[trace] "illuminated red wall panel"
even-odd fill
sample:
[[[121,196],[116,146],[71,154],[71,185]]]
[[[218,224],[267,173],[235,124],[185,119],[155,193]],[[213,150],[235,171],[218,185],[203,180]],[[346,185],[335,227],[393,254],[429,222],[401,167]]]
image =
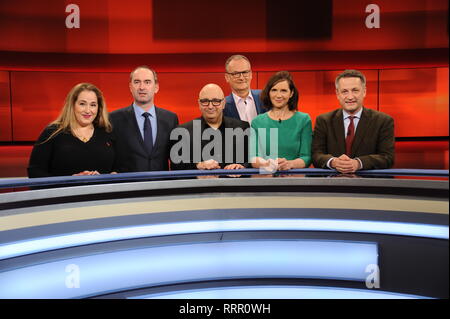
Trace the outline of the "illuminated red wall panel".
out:
[[[63,106],[66,95],[73,86],[81,82],[90,82],[100,88],[105,96],[108,110],[113,108],[113,105],[129,105],[133,99],[129,97],[128,80],[128,74],[122,73],[74,73],[52,72],[11,72],[12,101],[13,107],[13,128],[15,141],[32,141],[36,140],[43,128],[56,118]]]
[[[158,70],[161,86],[155,101],[157,105],[176,112],[182,124],[200,115],[197,105],[198,93],[202,86],[211,82],[221,85],[227,95],[231,92],[223,76],[225,58],[235,53],[243,53],[251,59],[254,72],[253,88],[263,88],[270,75],[279,70],[291,70],[300,92],[299,110],[310,114],[313,122],[318,115],[340,107],[335,95],[334,78],[344,68],[362,69],[368,78],[368,93],[364,106],[388,113],[396,119],[396,137],[448,137],[448,0],[383,0],[371,1],[353,0],[287,1],[269,0],[191,0],[90,0],[0,1],[0,142],[34,141],[45,126],[58,116],[69,89],[79,82],[92,82],[104,92],[109,111],[129,105],[132,101],[128,86],[129,71],[137,65],[146,64]],[[440,141],[398,142],[396,167],[417,168],[448,168],[448,142]],[[0,151],[0,176],[24,176],[30,146],[1,146]],[[78,4],[81,14],[80,29],[66,29],[66,6],[72,3]],[[372,2],[380,7],[380,28],[368,29],[365,23],[367,15],[366,8]],[[237,6],[243,14],[236,16],[230,8]]]
[[[420,136],[424,137],[431,136],[449,136],[449,123],[448,119],[449,111],[449,97],[448,92],[449,78],[448,68],[434,68],[430,69],[380,70],[380,110],[389,114],[395,118],[395,136],[402,137]]]
[[[55,72],[11,72],[12,97],[13,105],[13,128],[15,141],[32,141],[36,140],[43,128],[56,118],[63,106],[66,95],[73,86],[81,82],[90,82],[100,88],[104,94],[109,111],[130,105],[133,101],[128,85],[129,73],[77,73]],[[155,98],[156,105],[173,111],[179,115],[180,124],[200,116],[197,104],[198,94],[201,88],[208,83],[216,83],[222,86],[227,95],[229,88],[225,81],[223,73],[159,73],[160,89]]]
[[[11,116],[10,93],[9,72],[0,72],[0,141],[12,141],[11,120]]]
[[[30,154],[31,154],[32,146],[0,146],[0,178],[11,177],[22,177],[27,176],[27,170],[29,158]]]
[[[381,70],[380,90],[378,90],[378,70],[362,70],[367,78],[367,94],[364,106],[382,111],[394,117],[396,124],[396,137],[448,136],[448,67],[438,69]],[[104,93],[109,111],[132,104],[132,99],[128,86],[129,73],[78,73],[56,72],[11,72],[13,141],[34,141],[42,129],[50,122],[56,118],[60,111],[67,93],[78,82],[90,82],[98,86]],[[155,99],[155,104],[178,113],[181,124],[200,115],[197,105],[198,92],[206,83],[218,83],[224,90],[226,96],[230,93],[230,89],[224,78],[223,73],[159,73],[160,90]],[[340,71],[322,71],[308,72],[291,72],[300,91],[299,110],[309,113],[314,123],[316,116],[340,107],[335,95],[334,79]],[[9,88],[6,81],[3,86],[2,105],[0,109],[4,113],[2,129],[1,141],[10,141],[9,103]],[[273,72],[255,72],[252,87],[262,89]],[[3,79],[7,81],[8,73],[3,71]]]
[[[449,141],[397,141],[395,147],[396,156],[395,161],[394,168],[440,169],[449,169]]]
[[[333,0],[333,41],[325,49],[330,50],[376,50],[410,48],[448,47],[448,35],[447,31],[448,17],[448,1],[440,0],[403,0],[399,1],[385,0],[370,1],[350,0]],[[365,20],[369,13],[365,13],[365,7],[370,4],[376,4],[380,9],[380,28],[374,28],[368,29],[365,24]]]
[[[0,1],[0,50],[42,52],[125,53],[166,53],[231,52],[239,48],[239,52],[339,51],[386,50],[448,47],[447,21],[448,0],[378,0],[373,2],[356,0],[284,1],[282,6],[278,0],[217,0],[213,1],[205,0],[188,1],[180,0],[81,0],[73,1],[43,0]],[[80,29],[67,29],[65,25],[66,14],[65,6],[75,2],[80,8]],[[376,3],[380,8],[381,24],[379,29],[367,29],[365,19],[369,14],[365,10],[370,3]],[[330,25],[332,32],[316,33],[322,25]],[[309,21],[309,29],[302,28],[301,21]],[[285,22],[293,23],[299,30],[285,26]],[[240,14],[232,14],[238,5]],[[325,3],[321,11],[316,5]],[[207,36],[213,31],[215,35],[213,39]],[[319,27],[313,24],[319,20]],[[277,21],[281,27],[276,30]]]
[[[341,71],[318,71],[314,72],[290,72],[299,91],[299,111],[304,112],[309,114],[314,124],[317,116],[323,113],[329,112],[340,107],[335,92],[335,78]],[[377,109],[378,81],[378,70],[362,70],[366,77],[368,87],[365,102],[367,108]],[[270,77],[275,72],[258,72],[257,87],[263,89]]]
[[[29,0],[20,2],[0,1],[0,11],[1,15],[0,24],[0,37],[2,40],[0,43],[0,50],[9,50],[41,52],[65,52],[66,42],[66,31],[64,27],[65,1],[56,0],[40,1],[31,1]]]
[[[226,96],[230,93],[229,85],[225,82],[224,73],[159,73],[160,89],[155,98],[155,104],[162,107],[177,113],[180,123],[186,122],[200,116],[200,112],[198,106],[198,95],[202,87],[209,83],[215,83],[222,87]]]

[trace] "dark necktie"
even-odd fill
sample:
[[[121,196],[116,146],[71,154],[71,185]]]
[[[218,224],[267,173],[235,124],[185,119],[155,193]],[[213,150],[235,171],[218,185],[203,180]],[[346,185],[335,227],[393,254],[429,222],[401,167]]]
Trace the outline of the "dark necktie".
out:
[[[346,155],[350,157],[351,157],[351,149],[355,134],[355,129],[353,119],[356,117],[352,116],[349,116],[350,123],[347,130],[346,143]]]
[[[149,118],[150,114],[146,112],[141,115],[145,117],[144,124],[144,143],[147,150],[150,155],[152,153],[153,145],[152,129],[150,120]]]

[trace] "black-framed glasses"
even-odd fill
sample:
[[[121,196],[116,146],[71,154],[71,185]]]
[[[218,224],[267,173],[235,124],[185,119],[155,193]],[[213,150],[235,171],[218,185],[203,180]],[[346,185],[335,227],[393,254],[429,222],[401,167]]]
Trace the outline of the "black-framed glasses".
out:
[[[201,105],[202,106],[206,107],[209,106],[210,102],[213,106],[220,106],[221,104],[224,99],[200,99],[199,102]]]
[[[237,72],[228,72],[226,73],[230,75],[234,78],[238,78],[242,75],[246,78],[248,78],[250,76],[251,70],[245,70],[247,71]]]

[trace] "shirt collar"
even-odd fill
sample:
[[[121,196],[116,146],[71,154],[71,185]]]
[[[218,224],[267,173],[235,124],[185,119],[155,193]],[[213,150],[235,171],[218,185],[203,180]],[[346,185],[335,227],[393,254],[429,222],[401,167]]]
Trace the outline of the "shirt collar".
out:
[[[249,94],[248,95],[245,99],[240,97],[233,92],[232,91],[232,95],[234,99],[236,104],[240,102],[240,101],[244,101],[248,99],[254,100],[252,95],[251,90],[249,90]]]
[[[135,112],[138,116],[142,116],[142,114],[146,112],[144,109],[140,107],[134,102],[133,103],[133,107]],[[154,118],[156,117],[155,107],[153,104],[150,109],[147,112],[148,113]]]
[[[361,117],[362,112],[363,108],[362,106],[361,109],[356,113],[352,115],[353,116],[356,118],[360,119]],[[343,114],[343,116],[344,120],[350,117],[351,115],[352,114],[350,114],[344,110],[342,110]]]
[[[206,121],[203,116],[200,117],[201,123],[201,129],[202,131],[208,128],[212,128],[213,129]],[[216,129],[223,131],[224,131],[225,127],[225,117],[222,112],[222,120],[221,125]]]

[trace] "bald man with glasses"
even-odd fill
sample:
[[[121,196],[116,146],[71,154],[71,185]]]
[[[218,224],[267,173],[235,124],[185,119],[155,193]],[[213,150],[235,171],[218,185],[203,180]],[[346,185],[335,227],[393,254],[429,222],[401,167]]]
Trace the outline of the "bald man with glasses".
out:
[[[173,131],[170,138],[173,142],[170,154],[172,167],[174,169],[200,169],[204,170],[217,169],[238,169],[250,167],[248,163],[248,151],[249,123],[236,119],[224,116],[223,112],[225,105],[225,100],[223,91],[218,85],[210,83],[204,86],[199,93],[198,105],[202,116],[189,122],[183,124]]]
[[[252,120],[258,115],[266,111],[262,106],[260,99],[261,90],[253,90],[250,88],[252,77],[252,73],[250,61],[244,55],[233,55],[226,60],[225,67],[225,78],[231,89],[232,93],[226,97],[226,103],[224,111],[225,116],[234,118],[251,123]]]

